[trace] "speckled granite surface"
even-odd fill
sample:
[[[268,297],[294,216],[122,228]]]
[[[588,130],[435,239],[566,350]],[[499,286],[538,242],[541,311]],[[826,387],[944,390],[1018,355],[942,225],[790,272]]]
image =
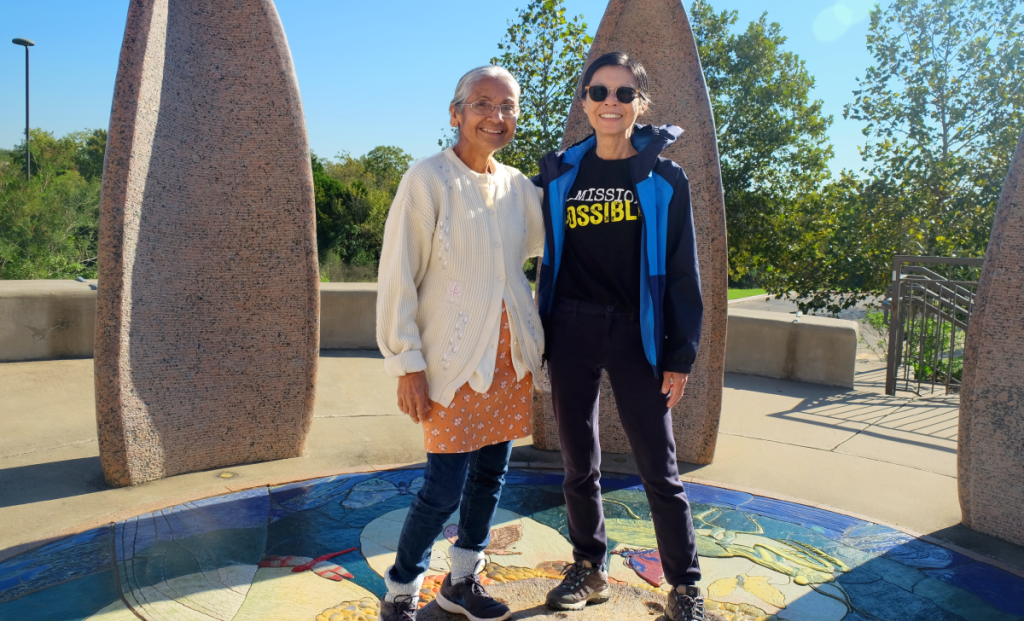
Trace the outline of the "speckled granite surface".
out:
[[[690,182],[704,301],[704,323],[698,358],[682,401],[673,410],[678,460],[698,464],[707,464],[713,460],[721,410],[724,371],[727,318],[727,247],[724,202],[713,115],[690,24],[679,0],[611,0],[595,37],[588,62],[612,51],[626,51],[643,63],[650,80],[653,107],[639,122],[677,125],[685,129],[682,137],[661,154],[681,165]],[[606,376],[600,389],[601,439],[603,451],[632,452],[620,424],[610,384]],[[534,440],[539,449],[558,450],[559,444],[548,391],[544,392],[544,382],[538,380],[534,403]],[[593,132],[580,106],[574,104],[568,121],[563,146],[577,142]]]
[[[100,220],[99,286],[95,354],[98,433],[105,476],[110,485],[131,485],[179,473],[301,455],[311,421],[318,347],[319,302],[312,177],[301,100],[286,38],[272,0],[246,0],[213,3],[196,0],[131,0],[111,111]]]
[[[958,462],[958,484],[964,524],[981,532],[1024,545],[1024,422],[1024,280],[1024,138],[1023,134],[1017,146],[999,201],[966,343],[961,397]]]

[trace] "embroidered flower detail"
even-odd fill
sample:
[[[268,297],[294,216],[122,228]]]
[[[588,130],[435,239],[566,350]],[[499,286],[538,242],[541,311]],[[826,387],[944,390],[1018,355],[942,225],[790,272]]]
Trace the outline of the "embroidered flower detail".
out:
[[[501,381],[500,385],[502,389],[506,389],[507,387],[508,382],[506,381]]]
[[[453,424],[457,426],[462,424],[462,417],[458,417],[453,420]]]
[[[482,430],[484,429],[484,425],[482,422],[480,424],[479,422],[477,426],[478,430]]]
[[[439,430],[435,428],[431,431],[431,434],[436,437],[437,436],[440,434]]]
[[[438,413],[439,417],[443,419],[446,418],[446,413],[443,411],[439,412]]]
[[[438,445],[438,449],[442,452],[446,451],[447,447],[446,448],[446,444],[442,443]]]
[[[514,418],[515,418],[516,421],[518,421],[522,419],[522,415],[517,413]]]
[[[499,357],[500,359],[504,360],[506,357],[506,352],[502,352]]]
[[[455,409],[456,407],[455,403],[453,402],[449,407],[449,409]]]
[[[470,400],[470,396],[471,395],[467,394],[463,396],[464,401],[469,402]]]
[[[526,396],[521,396],[520,399],[521,402],[525,404],[526,402]]]

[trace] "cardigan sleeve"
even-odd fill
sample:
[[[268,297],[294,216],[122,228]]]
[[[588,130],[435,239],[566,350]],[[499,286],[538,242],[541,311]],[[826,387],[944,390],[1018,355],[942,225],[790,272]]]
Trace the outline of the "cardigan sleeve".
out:
[[[376,333],[378,346],[385,358],[384,363],[385,371],[392,376],[400,376],[425,370],[427,365],[421,353],[422,345],[419,328],[416,322],[418,306],[418,289],[428,266],[436,213],[425,172],[414,167],[402,179],[386,221],[381,259],[379,264]]]
[[[542,255],[544,251],[545,241],[545,226],[540,202],[543,191],[539,188],[535,188],[529,180],[524,176],[522,185],[526,188],[525,195],[526,224],[527,232],[524,259]]]

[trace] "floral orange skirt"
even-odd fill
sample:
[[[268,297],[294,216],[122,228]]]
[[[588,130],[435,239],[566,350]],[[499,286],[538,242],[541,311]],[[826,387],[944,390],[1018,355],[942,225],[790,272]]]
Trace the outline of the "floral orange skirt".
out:
[[[533,383],[531,373],[518,382],[512,361],[510,328],[508,318],[503,309],[493,382],[486,393],[475,392],[467,383],[458,389],[450,406],[446,408],[435,402],[426,421],[422,423],[427,453],[462,453],[474,451],[486,446],[526,437],[532,434],[531,400]]]

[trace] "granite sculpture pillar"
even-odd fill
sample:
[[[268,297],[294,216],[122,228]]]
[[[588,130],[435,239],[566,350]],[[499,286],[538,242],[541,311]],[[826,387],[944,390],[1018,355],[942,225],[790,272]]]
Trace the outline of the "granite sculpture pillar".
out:
[[[312,174],[299,90],[284,31],[272,0],[131,0],[113,98],[101,201],[95,375],[99,446],[106,480],[114,486],[132,485],[171,475],[302,455],[311,423],[318,352],[319,299]]]
[[[725,210],[715,126],[709,97],[689,20],[679,0],[610,0],[592,45],[587,65],[609,51],[625,51],[641,62],[649,75],[653,106],[638,122],[679,125],[685,133],[661,155],[679,163],[689,178],[698,249],[704,308],[703,333],[698,356],[683,398],[673,411],[674,431],[679,461],[706,465],[713,460],[720,418],[724,375],[727,314],[727,248]],[[599,401],[602,450],[623,453],[632,452],[619,421],[611,384],[604,376]],[[539,380],[534,399],[534,445],[541,449],[559,450],[558,435],[550,402],[550,388],[545,376]],[[585,138],[593,132],[577,98],[572,107],[563,140],[563,149]]]
[[[973,529],[1024,546],[1024,387],[1024,139],[1021,135],[1000,196],[965,345],[959,425],[958,460],[958,484],[963,524]]]

